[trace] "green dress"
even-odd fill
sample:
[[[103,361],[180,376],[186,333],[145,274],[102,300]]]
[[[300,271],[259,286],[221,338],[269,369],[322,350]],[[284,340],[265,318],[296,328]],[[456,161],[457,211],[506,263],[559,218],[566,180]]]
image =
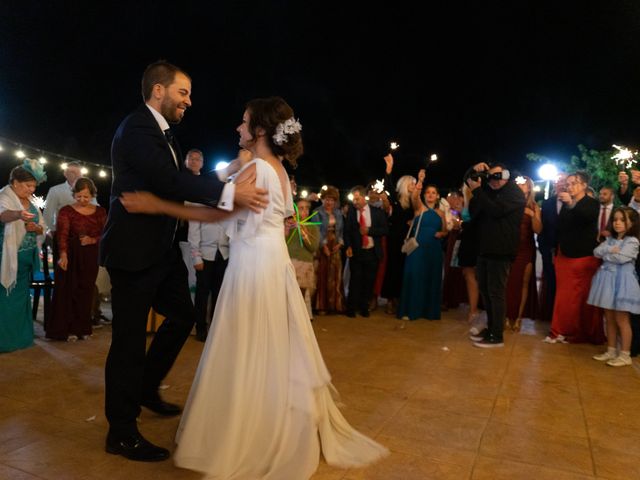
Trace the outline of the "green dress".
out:
[[[29,290],[31,273],[40,266],[35,232],[27,232],[18,250],[18,268],[16,282],[10,293],[0,284],[0,352],[8,352],[28,347],[33,345],[34,334],[31,307],[30,288]],[[4,240],[5,223],[0,223],[0,246]],[[28,212],[35,214],[37,219],[39,214],[35,205],[30,205]],[[0,248],[0,263],[2,260],[2,249]]]

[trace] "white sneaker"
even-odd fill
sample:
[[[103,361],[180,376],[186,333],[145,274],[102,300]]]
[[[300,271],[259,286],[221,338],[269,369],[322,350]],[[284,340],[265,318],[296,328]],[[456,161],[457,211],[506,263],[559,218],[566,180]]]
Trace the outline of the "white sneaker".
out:
[[[619,356],[606,362],[607,365],[614,367],[618,367],[627,366],[632,364],[632,361],[630,357],[626,356],[619,355]]]
[[[604,353],[596,355],[592,357],[594,360],[601,361],[606,361],[611,360],[617,357],[617,355],[608,351],[604,352]]]
[[[76,342],[78,339],[79,338],[75,335],[69,335],[67,339],[67,342]]]
[[[557,339],[555,338],[549,337],[551,336],[547,336],[542,340],[544,343],[553,344],[557,343]]]
[[[566,337],[560,334],[556,337],[556,341],[559,343],[567,344],[569,343],[566,339]]]
[[[472,326],[469,330],[470,335],[476,336],[480,333],[480,329],[478,327],[474,326]]]

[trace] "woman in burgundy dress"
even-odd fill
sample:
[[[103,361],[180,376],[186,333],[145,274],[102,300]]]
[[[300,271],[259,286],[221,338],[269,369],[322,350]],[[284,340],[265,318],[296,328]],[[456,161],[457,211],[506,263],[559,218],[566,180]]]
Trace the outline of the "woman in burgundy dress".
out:
[[[511,328],[515,333],[520,330],[522,317],[533,318],[537,317],[537,296],[535,272],[535,258],[536,252],[534,234],[539,234],[542,230],[541,208],[535,203],[535,193],[533,189],[533,181],[528,177],[517,177],[516,182],[522,191],[526,199],[526,204],[520,227],[520,238],[516,257],[511,267],[507,283],[507,309],[505,321],[505,329]]]
[[[59,247],[59,259],[55,272],[55,285],[52,303],[52,314],[45,326],[46,338],[58,340],[75,340],[79,338],[86,339],[92,332],[91,310],[94,287],[98,271],[98,244],[106,219],[106,212],[104,208],[91,204],[92,199],[96,196],[97,191],[93,182],[87,178],[79,178],[73,188],[75,203],[64,207],[58,212],[56,237]]]

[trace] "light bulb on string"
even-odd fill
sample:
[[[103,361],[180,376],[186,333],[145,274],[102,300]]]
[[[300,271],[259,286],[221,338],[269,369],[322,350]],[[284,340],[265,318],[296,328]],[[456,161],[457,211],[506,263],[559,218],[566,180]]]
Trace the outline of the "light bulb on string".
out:
[[[16,157],[20,159],[24,159],[26,156],[26,155],[22,149],[20,149],[15,152]]]
[[[107,176],[107,175],[106,171],[101,169],[99,172],[99,177],[102,178],[106,178]]]
[[[62,170],[66,170],[68,165],[66,164],[68,163],[64,162],[60,165],[60,167]]]
[[[39,160],[38,158],[40,164],[44,165],[48,162],[47,161],[46,157],[42,156],[40,158],[39,156]]]
[[[82,167],[81,170],[80,169],[82,175],[85,176],[89,173],[89,171],[86,167]]]

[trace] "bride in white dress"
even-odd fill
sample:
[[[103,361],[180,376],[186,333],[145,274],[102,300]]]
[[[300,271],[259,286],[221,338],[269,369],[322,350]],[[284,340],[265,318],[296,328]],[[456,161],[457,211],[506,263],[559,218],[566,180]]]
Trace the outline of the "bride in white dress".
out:
[[[251,151],[254,159],[243,167],[237,178],[255,177],[256,186],[269,190],[269,203],[261,213],[241,211],[225,221],[230,240],[230,258],[209,333],[176,436],[177,448],[174,455],[175,465],[204,473],[208,478],[231,480],[241,479],[306,480],[317,470],[321,450],[328,464],[343,468],[364,466],[388,454],[387,449],[353,429],[344,418],[334,403],[329,373],[322,358],[288,253],[284,236],[284,219],[293,214],[293,203],[287,174],[280,159],[294,163],[302,152],[301,127],[289,105],[279,96],[249,101],[239,128],[240,146]],[[217,210],[177,205],[147,195],[131,194],[123,201],[129,210],[160,213],[204,221],[215,221],[223,215]]]

